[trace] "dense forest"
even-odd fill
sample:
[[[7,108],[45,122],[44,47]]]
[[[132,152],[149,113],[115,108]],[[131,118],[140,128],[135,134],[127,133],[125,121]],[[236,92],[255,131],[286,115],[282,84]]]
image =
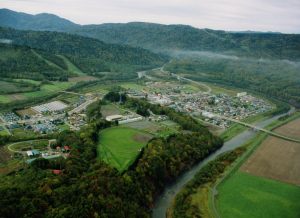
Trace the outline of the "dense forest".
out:
[[[42,217],[78,217],[150,217],[152,207],[155,199],[162,191],[167,184],[172,182],[176,177],[212,152],[222,146],[224,142],[207,131],[173,135],[166,139],[160,138],[155,138],[148,143],[138,161],[126,172],[121,174],[103,162],[98,160],[96,150],[100,130],[115,125],[100,119],[89,119],[93,121],[86,127],[78,132],[67,131],[60,133],[57,137],[58,144],[71,146],[71,153],[69,159],[59,159],[55,161],[50,161],[43,159],[37,159],[29,166],[19,171],[0,178],[0,194],[6,198],[0,198],[0,211],[1,217]],[[89,116],[101,116],[100,111],[101,103],[95,103],[89,110]],[[53,169],[61,170],[59,175],[52,174]]]
[[[97,73],[102,72],[120,72],[119,76],[131,78],[136,77],[135,71],[153,68],[156,66],[160,66],[167,60],[165,56],[158,55],[144,49],[120,45],[107,44],[95,39],[63,33],[53,32],[47,32],[23,31],[5,28],[0,28],[0,38],[12,40],[12,43],[18,45],[27,46],[34,49],[38,49],[51,54],[57,54],[65,56],[79,68],[84,72],[90,74],[97,76]],[[54,57],[49,55],[52,61]]]
[[[1,49],[0,58],[0,66],[1,64],[0,73],[1,78],[29,79],[40,80],[60,80],[63,76],[67,77],[71,74],[64,69],[58,68],[50,65],[42,58],[37,55],[40,51],[33,51],[30,47],[21,46],[6,44],[0,44],[0,51]],[[45,55],[45,58],[49,58],[54,59],[53,55],[49,54],[45,54],[45,52],[41,52],[41,54]]]
[[[212,54],[208,55],[201,54],[196,58],[182,58],[184,59],[174,61],[167,65],[166,69],[175,73],[184,73],[186,77],[195,80],[220,84],[247,89],[257,93],[261,93],[266,96],[276,98],[289,103],[300,108],[300,92],[299,94],[300,86],[300,63],[282,60],[247,59],[229,56],[230,57],[216,56]]]
[[[136,47],[140,47],[157,51],[169,52],[172,51],[210,51],[222,53],[239,55],[249,57],[300,60],[300,34],[294,34],[239,32],[235,33],[233,32],[219,31],[207,29],[199,29],[185,25],[165,25],[150,23],[137,22],[121,24],[78,25],[69,21],[51,14],[45,14],[33,15],[11,11],[3,8],[0,12],[0,26],[29,30],[39,30],[60,31],[94,38],[108,43],[125,44]]]

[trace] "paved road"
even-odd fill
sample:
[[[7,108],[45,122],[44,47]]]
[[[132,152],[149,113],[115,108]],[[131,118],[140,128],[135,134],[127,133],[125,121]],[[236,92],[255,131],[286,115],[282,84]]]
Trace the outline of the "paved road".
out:
[[[216,117],[227,120],[232,122],[237,123],[242,125],[259,131],[264,132],[268,134],[285,140],[295,142],[300,143],[300,140],[298,139],[297,139],[282,135],[272,131],[259,127],[252,124],[246,123],[245,122],[223,116],[215,114],[211,114],[215,117]]]
[[[70,111],[67,113],[70,115],[74,113],[78,113],[84,110],[91,104],[97,101],[98,100],[97,96],[96,98],[89,100],[88,100],[82,104]]]
[[[165,70],[164,69],[167,63],[166,64],[165,64],[160,68],[156,68],[158,69],[162,72],[164,73],[168,73],[172,76],[178,79],[179,80],[181,80],[189,82],[203,87],[206,89],[207,89],[207,91],[203,93],[211,93],[212,91],[212,89],[207,85],[201,82],[196,81],[183,77]],[[172,60],[169,62],[168,63],[170,63],[172,62]]]

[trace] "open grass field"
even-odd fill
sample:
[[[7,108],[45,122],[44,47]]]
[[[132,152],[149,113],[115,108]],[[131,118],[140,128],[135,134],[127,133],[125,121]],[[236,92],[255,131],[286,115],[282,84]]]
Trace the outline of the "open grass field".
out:
[[[140,85],[136,83],[129,82],[127,83],[120,83],[120,86],[126,89],[132,89],[140,91],[144,91],[142,90],[147,89],[147,87],[142,85]]]
[[[18,129],[14,129],[11,131],[12,135],[18,138],[24,139],[31,138],[36,137],[34,136],[39,136],[39,134],[34,132],[30,130],[25,130],[21,128],[16,128]]]
[[[127,169],[135,160],[138,155],[141,151],[141,150],[147,143],[152,137],[151,135],[136,129],[125,127],[114,127],[112,128],[106,129],[100,133],[100,138],[98,148],[98,154],[99,158],[114,167],[121,172]]]
[[[217,204],[219,212],[222,218],[261,218],[259,217],[268,218],[296,218],[300,217],[300,187],[283,183],[273,180],[266,179],[241,172],[237,172],[230,177],[223,183],[219,186],[219,194],[217,200]]]

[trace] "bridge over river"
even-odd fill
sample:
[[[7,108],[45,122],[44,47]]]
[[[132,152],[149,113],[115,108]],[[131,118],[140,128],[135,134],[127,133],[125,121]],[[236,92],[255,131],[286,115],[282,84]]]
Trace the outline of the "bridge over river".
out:
[[[246,123],[242,121],[231,118],[230,118],[223,116],[211,113],[212,116],[215,117],[230,121],[253,129],[256,130],[267,133],[268,134],[285,140],[295,142],[300,143],[300,139],[297,139],[286,136],[280,134],[263,128],[256,126],[252,124]]]

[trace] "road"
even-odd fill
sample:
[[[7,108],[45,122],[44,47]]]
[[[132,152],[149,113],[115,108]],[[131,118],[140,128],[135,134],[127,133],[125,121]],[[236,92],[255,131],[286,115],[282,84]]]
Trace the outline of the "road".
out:
[[[259,131],[264,132],[268,134],[285,140],[295,142],[300,143],[300,141],[299,139],[291,138],[287,136],[282,135],[272,131],[256,126],[252,124],[246,123],[245,122],[223,116],[215,114],[211,114],[215,117],[216,117],[230,121],[248,127]]]
[[[91,104],[97,101],[98,100],[97,96],[96,98],[89,100],[88,100],[82,104],[70,111],[67,113],[70,115],[74,113],[79,113],[84,110]]]
[[[211,93],[212,91],[210,87],[204,83],[196,81],[186,78],[182,76],[176,75],[178,74],[171,73],[168,71],[167,71],[164,69],[167,64],[172,62],[172,60],[167,63],[166,63],[161,67],[153,69],[151,70],[159,70],[163,73],[170,74],[173,78],[174,76],[177,80],[181,80],[189,82],[199,86],[203,87],[208,90],[207,91],[203,93]],[[151,79],[151,77],[146,75],[146,72],[148,71],[140,71],[142,72],[138,72],[138,74],[139,78],[143,77],[143,76],[149,79]]]
[[[7,146],[8,150],[14,153],[17,153],[26,154],[26,151],[20,151],[12,149],[11,147],[17,144],[24,143],[29,143],[37,141],[46,140],[52,140],[50,139],[38,139],[34,140],[30,140],[17,142],[10,144]]]

